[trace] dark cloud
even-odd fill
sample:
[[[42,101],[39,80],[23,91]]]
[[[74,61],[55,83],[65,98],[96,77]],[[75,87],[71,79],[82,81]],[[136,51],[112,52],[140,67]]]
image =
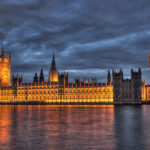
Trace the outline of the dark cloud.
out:
[[[150,0],[125,0],[127,1],[115,0],[112,1],[108,0],[63,0],[16,0],[0,0],[0,40],[4,40],[6,50],[12,52],[12,73],[19,73],[24,75],[24,80],[31,81],[34,73],[39,72],[42,67],[44,69],[46,78],[48,78],[48,74],[51,62],[52,53],[55,52],[57,66],[60,71],[68,70],[72,79],[76,76],[81,77],[89,76],[90,77],[94,76],[101,80],[106,80],[107,69],[117,68],[115,69],[123,68],[125,71],[125,76],[128,77],[130,73],[130,68],[136,68],[141,67],[143,71],[143,77],[147,82],[149,81],[148,62],[148,54],[150,47],[150,28],[149,24],[150,14]]]

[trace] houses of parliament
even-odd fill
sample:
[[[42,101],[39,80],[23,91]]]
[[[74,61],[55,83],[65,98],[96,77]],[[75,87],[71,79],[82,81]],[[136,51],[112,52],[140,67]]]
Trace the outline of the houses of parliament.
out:
[[[76,78],[74,82],[69,82],[69,78],[68,73],[65,72],[60,74],[57,70],[56,65],[54,53],[53,55],[51,65],[49,72],[49,76],[46,82],[44,78],[43,70],[40,71],[40,76],[36,72],[33,78],[33,82],[28,83],[23,81],[23,77],[18,75],[16,76],[12,75],[12,83],[11,80],[11,55],[9,52],[6,59],[5,54],[4,47],[2,46],[0,57],[0,103],[33,103],[58,104],[141,104],[144,102],[150,102],[150,86],[146,84],[142,80],[142,73],[140,67],[137,72],[131,69],[131,79],[124,79],[123,75],[123,71],[121,68],[119,72],[112,70],[112,81],[111,78],[111,74],[108,70],[107,81],[108,82],[102,83],[97,82],[95,78],[90,82],[87,78],[83,81],[79,81],[81,80]]]

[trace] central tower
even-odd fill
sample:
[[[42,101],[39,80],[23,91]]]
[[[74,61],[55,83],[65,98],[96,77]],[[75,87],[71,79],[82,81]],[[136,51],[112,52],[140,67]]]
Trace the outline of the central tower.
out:
[[[50,70],[49,77],[49,82],[58,82],[58,73],[56,68],[55,57],[53,52],[53,56]]]

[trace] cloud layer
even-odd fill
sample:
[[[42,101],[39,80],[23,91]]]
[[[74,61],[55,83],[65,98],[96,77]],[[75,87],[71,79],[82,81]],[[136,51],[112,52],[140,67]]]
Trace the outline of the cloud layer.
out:
[[[122,67],[126,73],[127,78],[130,74],[130,67],[135,68],[142,67],[143,79],[149,82],[150,73],[148,69],[148,53],[150,49],[150,22],[149,24],[150,16],[150,0],[127,0],[123,1],[119,0],[81,0],[36,0],[0,0],[0,40],[4,40],[5,47],[6,51],[10,51],[12,54],[12,73],[14,74],[18,73],[24,75],[24,80],[32,81],[32,78],[35,72],[39,72],[42,67],[47,79],[51,61],[52,53],[55,52],[57,68],[61,71],[65,70],[70,72],[70,77],[72,80],[75,76],[82,77],[86,76],[91,77],[93,76],[98,78],[98,80],[106,80],[107,70],[113,68],[117,69]]]

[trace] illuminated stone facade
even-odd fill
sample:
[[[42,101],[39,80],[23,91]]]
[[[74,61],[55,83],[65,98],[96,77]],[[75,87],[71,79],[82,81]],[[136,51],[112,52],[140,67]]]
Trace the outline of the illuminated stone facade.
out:
[[[69,103],[67,104],[76,103],[104,103],[113,102],[113,87],[111,83],[88,83],[80,82],[79,84],[75,83],[69,83],[67,84],[64,80],[64,83],[62,84],[58,82],[45,82],[39,83],[41,82],[35,83],[22,83],[21,79],[18,75],[14,80],[13,86],[8,88],[1,88],[0,93],[0,99],[7,102],[8,101],[38,101],[52,103]]]
[[[0,99],[3,100],[8,101],[6,100],[21,101],[41,101],[53,103],[87,103],[93,103],[109,102],[113,102],[113,89],[112,85],[105,83],[107,84],[96,84],[98,85],[91,84],[85,85],[87,84],[81,85],[69,84],[64,87],[62,84],[62,86],[57,83],[44,83],[40,85],[36,84],[26,83],[22,83],[17,86],[13,88],[3,88],[1,91],[0,95]]]
[[[142,98],[143,102],[150,102],[150,85],[146,84],[145,83],[144,81],[142,88]]]
[[[113,76],[113,80],[111,83],[111,75],[109,70],[108,72],[107,79],[107,83],[98,83],[94,77],[89,83],[89,79],[86,78],[83,82],[78,79],[75,79],[75,82],[69,82],[68,77],[68,73],[64,73],[60,74],[57,72],[54,55],[53,55],[51,67],[49,75],[48,82],[44,80],[44,74],[42,69],[38,78],[37,72],[33,78],[33,82],[27,83],[23,83],[23,77],[18,75],[16,77],[12,76],[12,86],[10,86],[10,78],[11,64],[10,53],[7,60],[4,56],[4,50],[2,47],[2,52],[0,56],[0,75],[1,73],[0,80],[1,80],[0,85],[0,102],[39,102],[59,104],[128,104],[137,104],[141,104],[142,100],[145,101],[150,101],[150,86],[144,83],[142,84],[141,70],[139,68],[138,72],[131,71],[131,79],[123,79],[123,72],[121,69],[119,73],[116,73],[114,70],[112,74]]]
[[[2,46],[2,50],[0,56],[0,86],[3,87],[10,87],[10,83],[11,71],[11,57],[9,52],[8,54],[8,58],[5,57],[5,54],[3,44]]]
[[[43,70],[41,70],[39,78],[36,72],[33,78],[33,82],[31,83],[23,83],[23,78],[18,76],[18,74],[16,77],[12,76],[12,86],[4,87],[1,86],[0,95],[0,100],[3,102],[7,102],[26,101],[32,101],[32,102],[36,101],[52,103],[65,103],[69,104],[76,103],[113,103],[113,87],[111,82],[110,71],[108,74],[108,82],[104,83],[99,83],[94,80],[90,82],[85,81],[81,82],[78,80],[75,81],[75,83],[69,83],[68,78],[68,73],[66,73],[58,75],[57,68],[56,70],[55,58],[53,54],[53,57],[50,71],[49,76],[49,82],[44,82],[44,77]]]

